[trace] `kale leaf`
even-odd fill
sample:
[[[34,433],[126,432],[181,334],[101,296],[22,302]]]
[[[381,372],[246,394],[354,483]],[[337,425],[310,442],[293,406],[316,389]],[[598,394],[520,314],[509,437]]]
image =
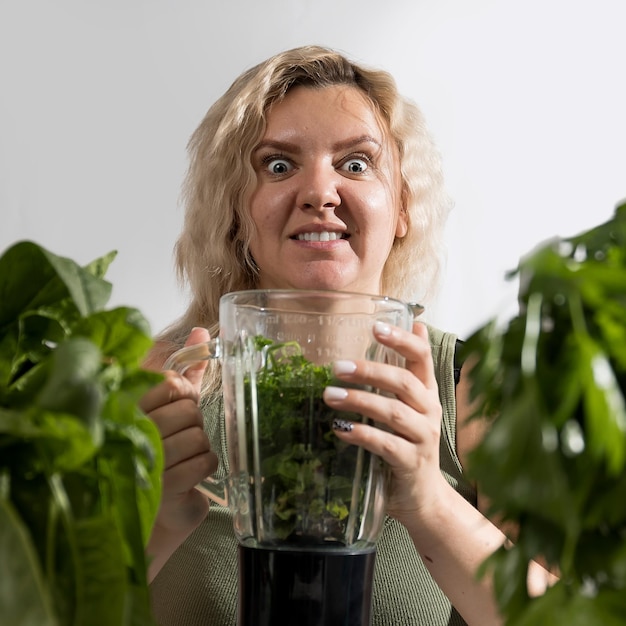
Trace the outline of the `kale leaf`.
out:
[[[262,462],[263,526],[271,543],[285,540],[303,545],[316,545],[331,541],[352,545],[359,539],[354,530],[359,528],[364,504],[370,463],[379,464],[378,460],[355,446],[348,445],[335,436],[332,427],[334,419],[365,421],[361,415],[333,410],[324,403],[322,395],[325,386],[340,384],[333,376],[329,365],[317,365],[306,359],[297,342],[277,343],[259,335],[255,340],[256,348],[263,352],[263,364],[253,377],[245,380],[248,450],[254,450],[252,421],[258,419],[259,445]],[[252,390],[256,397],[257,414],[253,411]],[[355,510],[358,520],[348,514]],[[252,455],[248,462],[251,467],[253,461]]]

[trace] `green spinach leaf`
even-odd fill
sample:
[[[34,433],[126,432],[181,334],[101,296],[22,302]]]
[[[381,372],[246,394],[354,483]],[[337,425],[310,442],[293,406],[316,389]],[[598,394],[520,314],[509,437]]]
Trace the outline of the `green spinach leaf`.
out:
[[[619,624],[626,613],[626,298],[626,203],[618,206],[613,219],[577,236],[545,243],[524,259],[510,276],[520,278],[519,313],[505,322],[495,319],[478,329],[466,343],[464,353],[476,357],[477,364],[471,371],[472,392],[476,403],[476,417],[485,416],[492,421],[486,435],[471,456],[469,471],[492,503],[492,512],[515,523],[520,531],[512,548],[499,550],[486,566],[493,571],[496,592],[508,624]],[[530,599],[525,589],[529,559],[541,558],[560,572],[560,581],[541,598]]]
[[[87,623],[93,626],[151,625],[144,549],[158,508],[163,460],[159,433],[153,423],[138,409],[138,399],[161,379],[161,375],[141,369],[141,361],[152,344],[148,323],[138,310],[125,307],[105,310],[112,286],[103,278],[116,253],[111,253],[83,267],[68,258],[57,256],[32,242],[18,242],[0,257],[0,559],[4,567],[0,589],[0,622],[60,626]]]

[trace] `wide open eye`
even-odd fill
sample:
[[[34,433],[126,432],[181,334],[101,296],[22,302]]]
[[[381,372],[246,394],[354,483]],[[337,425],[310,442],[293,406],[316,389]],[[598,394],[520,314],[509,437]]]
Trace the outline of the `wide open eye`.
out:
[[[362,157],[357,158],[349,158],[341,165],[341,169],[348,172],[352,174],[359,174],[364,172],[369,168],[369,163],[367,159]]]
[[[275,175],[282,175],[288,173],[293,170],[293,165],[287,160],[283,158],[271,158],[265,161],[265,165],[269,173]]]

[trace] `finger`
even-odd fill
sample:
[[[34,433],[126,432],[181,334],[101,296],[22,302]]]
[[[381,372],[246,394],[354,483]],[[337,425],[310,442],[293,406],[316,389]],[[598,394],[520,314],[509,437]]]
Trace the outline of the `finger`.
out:
[[[188,378],[172,371],[165,371],[163,381],[149,390],[139,401],[140,408],[146,413],[151,413],[159,408],[183,399],[191,399],[197,404],[199,397],[199,391]]]
[[[383,425],[404,436],[408,436],[411,430],[408,423],[410,417],[409,412],[414,418],[416,414],[401,402],[363,391],[338,387],[328,386],[323,393],[323,399],[329,406],[343,412],[350,412],[365,416]]]
[[[334,426],[335,434],[341,439],[354,445],[360,446],[383,459],[392,469],[404,468],[414,464],[416,455],[414,444],[406,439],[374,427],[359,423],[351,423],[349,427],[344,422]]]
[[[338,361],[333,364],[333,373],[339,380],[356,385],[372,387],[387,394],[391,394],[417,411],[426,412],[431,406],[427,403],[430,393],[419,379],[411,372],[404,368],[368,361]]]
[[[416,324],[413,333],[388,325],[377,325],[374,330],[378,340],[405,358],[407,367],[401,367],[379,362],[363,360],[353,361],[338,361],[333,364],[334,375],[340,380],[357,385],[366,385],[393,395],[413,409],[424,414],[431,413],[439,405],[437,381],[434,372],[434,366],[426,329],[423,324]]]
[[[435,375],[431,349],[428,337],[428,330],[422,322],[415,322],[411,332],[386,324],[377,323],[373,329],[376,339],[382,344],[392,349],[405,358],[407,369],[420,379],[427,389],[437,389],[437,381]]]
[[[184,376],[188,379],[199,393],[201,388],[204,372],[207,366],[208,361],[202,360],[193,363],[185,372]],[[191,331],[185,343],[185,347],[207,342],[209,341],[210,337],[208,330],[200,327],[194,327]]]
[[[218,465],[217,456],[212,452],[207,452],[189,458],[166,470],[163,476],[163,491],[167,494],[183,494],[191,490],[202,480],[216,471]]]
[[[160,433],[162,438],[166,438],[178,432],[191,428],[195,428],[202,429],[204,420],[202,413],[195,400],[190,398],[186,398],[165,405],[155,409],[149,415],[156,425]]]
[[[404,402],[394,398],[387,397],[361,390],[330,386],[324,390],[323,399],[330,407],[340,411],[353,412],[367,417],[373,420],[378,424],[414,443],[422,442],[439,433],[441,410],[439,403],[432,401],[428,403],[428,410],[423,413],[417,412]]]
[[[411,370],[424,384],[427,389],[438,389],[438,384],[434,367],[434,362],[427,328],[425,324],[421,322],[414,322],[412,329],[413,336],[419,338],[417,344],[413,343],[413,347],[417,350],[417,356],[415,353],[406,355],[406,363],[407,369]]]
[[[209,440],[207,436],[200,427],[194,427],[177,432],[163,439],[163,445],[165,460],[165,468],[169,469],[174,466],[182,463],[197,456],[204,456],[211,452],[211,448]]]

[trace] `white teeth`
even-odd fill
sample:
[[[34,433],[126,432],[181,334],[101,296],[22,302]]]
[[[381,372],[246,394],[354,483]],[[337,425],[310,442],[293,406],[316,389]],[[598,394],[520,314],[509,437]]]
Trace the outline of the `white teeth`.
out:
[[[302,233],[298,234],[297,239],[301,241],[323,242],[332,241],[338,240],[342,238],[342,234],[337,232],[324,231],[320,232]]]

